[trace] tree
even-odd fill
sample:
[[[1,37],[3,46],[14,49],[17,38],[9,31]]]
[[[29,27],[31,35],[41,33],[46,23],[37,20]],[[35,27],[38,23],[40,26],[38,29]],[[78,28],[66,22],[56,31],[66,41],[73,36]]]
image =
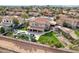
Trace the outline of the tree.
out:
[[[12,36],[13,34],[13,32],[11,31],[7,31],[5,34],[5,36]]]
[[[56,15],[56,19],[59,19],[61,17],[57,16]]]
[[[1,15],[0,18],[0,24],[2,20],[2,19]]]
[[[23,14],[22,12],[21,17],[25,19],[29,17],[28,14],[24,13]]]
[[[19,38],[27,40],[29,39],[27,35],[23,34],[22,33],[19,37]]]
[[[32,34],[30,36],[32,42],[36,42],[35,36],[36,35]]]
[[[2,27],[1,26],[0,31],[1,35],[3,33],[5,33],[5,29]]]
[[[66,9],[67,13],[69,13],[70,9]]]
[[[23,27],[27,28],[29,25],[29,21],[25,21],[24,24],[25,26]]]
[[[14,35],[15,38],[18,37],[16,38],[21,39],[29,41],[29,37],[27,36],[30,36],[24,33],[19,33],[16,35]]]
[[[13,18],[13,22],[16,26],[17,25],[19,24],[19,20],[17,18]]]
[[[54,22],[55,21],[59,19],[61,18],[59,16],[55,16]]]

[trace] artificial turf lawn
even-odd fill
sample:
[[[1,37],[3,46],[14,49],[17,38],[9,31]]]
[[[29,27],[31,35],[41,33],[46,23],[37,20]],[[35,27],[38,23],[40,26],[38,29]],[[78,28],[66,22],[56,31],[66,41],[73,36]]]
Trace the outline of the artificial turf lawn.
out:
[[[42,43],[43,44],[47,44],[51,46],[54,45],[57,47],[63,47],[63,45],[59,42],[58,38],[57,38],[55,33],[51,31],[51,32],[45,34],[39,37],[38,42]]]

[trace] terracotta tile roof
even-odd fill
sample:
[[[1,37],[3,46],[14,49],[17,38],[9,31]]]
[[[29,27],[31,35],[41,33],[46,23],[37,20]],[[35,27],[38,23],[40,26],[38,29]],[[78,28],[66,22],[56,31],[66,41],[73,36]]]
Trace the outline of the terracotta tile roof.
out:
[[[71,23],[74,22],[79,22],[79,19],[77,19],[69,18],[69,17],[65,15],[61,15],[60,18],[60,19]]]
[[[49,21],[49,19],[45,18],[40,18],[38,17],[31,20],[32,21],[38,23],[48,23]]]
[[[44,30],[46,28],[44,27],[32,27],[29,29],[40,30]]]

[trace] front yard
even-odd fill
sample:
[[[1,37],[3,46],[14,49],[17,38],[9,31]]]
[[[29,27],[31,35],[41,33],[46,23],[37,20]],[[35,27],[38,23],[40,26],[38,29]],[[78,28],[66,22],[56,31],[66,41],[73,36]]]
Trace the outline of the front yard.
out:
[[[38,42],[40,42],[42,44],[46,44],[50,46],[54,46],[60,48],[61,47],[65,47],[59,42],[58,38],[57,38],[55,33],[51,31],[51,32],[45,34],[39,37]]]

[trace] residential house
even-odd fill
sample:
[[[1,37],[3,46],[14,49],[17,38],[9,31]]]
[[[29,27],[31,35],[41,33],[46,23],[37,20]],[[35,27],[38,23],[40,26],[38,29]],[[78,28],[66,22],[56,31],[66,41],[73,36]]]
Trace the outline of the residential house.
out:
[[[12,19],[8,16],[4,16],[1,22],[1,25],[4,29],[5,27],[5,30],[9,29],[9,27],[13,24]]]
[[[32,16],[36,17],[41,15],[39,14],[41,13],[32,11],[28,13],[30,17],[31,16]]]
[[[40,31],[44,31],[43,32],[46,30],[49,30],[50,26],[50,23],[48,19],[46,18],[45,18],[38,17],[31,19],[29,23],[29,30],[34,31],[38,31],[36,32]]]
[[[53,12],[46,8],[44,10],[43,8],[42,14],[45,16],[53,16]]]
[[[59,15],[60,19],[57,20],[57,24],[61,25],[62,27],[64,22],[68,24],[67,26],[73,28],[79,27],[79,20],[75,18],[71,18],[66,15]],[[62,22],[61,23],[61,21],[62,21]]]
[[[58,27],[60,32],[62,32],[60,33],[64,35],[64,36],[70,40],[75,40],[79,39],[77,35],[76,35],[74,30],[64,27]]]
[[[68,24],[71,24],[69,26],[74,29],[78,27],[79,27],[79,20],[77,19],[68,18],[65,22]]]
[[[17,16],[21,16],[22,12],[16,12],[15,15]]]
[[[11,15],[9,16],[16,14],[12,11],[6,11],[6,15]]]

